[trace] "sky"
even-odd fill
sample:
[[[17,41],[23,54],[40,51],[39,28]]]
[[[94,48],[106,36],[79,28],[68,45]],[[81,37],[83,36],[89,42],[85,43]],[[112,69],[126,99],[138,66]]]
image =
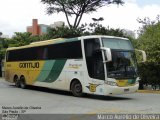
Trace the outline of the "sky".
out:
[[[46,5],[42,4],[39,0],[0,0],[0,32],[1,32],[5,35],[9,35],[10,37],[15,34],[13,33],[16,32],[24,32],[26,31],[26,27],[31,25],[32,23],[32,19],[38,19],[38,23],[41,24],[45,24],[49,25],[52,24],[57,21],[64,21],[67,26],[66,18],[65,20],[65,16],[63,13],[57,14],[56,13],[51,15],[50,16],[46,14]],[[141,25],[137,22],[137,18],[141,18],[148,17],[152,20],[155,20],[157,15],[160,15],[160,0],[124,0],[125,4],[123,6],[111,5],[103,7],[99,9],[95,12],[83,16],[81,23],[88,23],[93,22],[92,20],[93,16],[95,18],[103,17],[104,21],[100,22],[105,26],[109,26],[111,28],[113,28],[126,29],[134,31],[138,30]]]

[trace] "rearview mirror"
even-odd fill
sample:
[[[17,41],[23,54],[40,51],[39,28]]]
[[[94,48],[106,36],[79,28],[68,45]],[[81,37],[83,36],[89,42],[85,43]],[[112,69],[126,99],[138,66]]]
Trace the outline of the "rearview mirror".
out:
[[[111,49],[106,47],[102,47],[100,48],[103,52],[104,50],[105,61],[102,62],[108,62],[112,61]]]
[[[146,58],[147,59],[145,51],[141,50],[135,49],[137,51],[141,53],[142,53],[142,60],[143,58],[142,62],[146,62]]]

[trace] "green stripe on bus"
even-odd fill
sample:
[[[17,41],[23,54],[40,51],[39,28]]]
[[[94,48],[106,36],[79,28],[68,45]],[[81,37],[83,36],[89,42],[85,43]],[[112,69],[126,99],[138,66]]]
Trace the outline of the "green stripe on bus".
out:
[[[43,66],[41,71],[37,79],[37,81],[38,81],[42,82],[46,80],[50,73],[52,69],[55,62],[55,60],[48,60],[50,61],[45,61],[44,66]]]
[[[136,80],[137,79],[129,79],[128,82],[130,84],[135,84]]]
[[[50,83],[56,81],[62,71],[62,69],[63,69],[66,62],[66,60],[56,60],[54,63],[54,64],[51,71],[50,72],[48,76],[45,80],[45,81],[42,82],[49,82]]]

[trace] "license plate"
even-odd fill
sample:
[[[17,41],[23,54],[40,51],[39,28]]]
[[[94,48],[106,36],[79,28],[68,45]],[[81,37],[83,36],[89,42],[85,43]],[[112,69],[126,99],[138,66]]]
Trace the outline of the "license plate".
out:
[[[129,92],[129,87],[128,89],[124,89],[124,92]]]

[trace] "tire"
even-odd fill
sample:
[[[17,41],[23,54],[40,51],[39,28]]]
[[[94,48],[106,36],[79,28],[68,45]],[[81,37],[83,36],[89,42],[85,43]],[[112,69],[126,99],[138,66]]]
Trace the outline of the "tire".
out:
[[[23,89],[27,88],[26,87],[25,78],[23,75],[20,79],[20,87]]]
[[[82,90],[82,86],[80,82],[78,81],[73,81],[72,85],[71,83],[71,88],[72,94],[76,97],[81,97],[83,95]]]
[[[15,86],[19,88],[20,87],[20,83],[17,75],[16,77],[15,75],[14,80]]]

